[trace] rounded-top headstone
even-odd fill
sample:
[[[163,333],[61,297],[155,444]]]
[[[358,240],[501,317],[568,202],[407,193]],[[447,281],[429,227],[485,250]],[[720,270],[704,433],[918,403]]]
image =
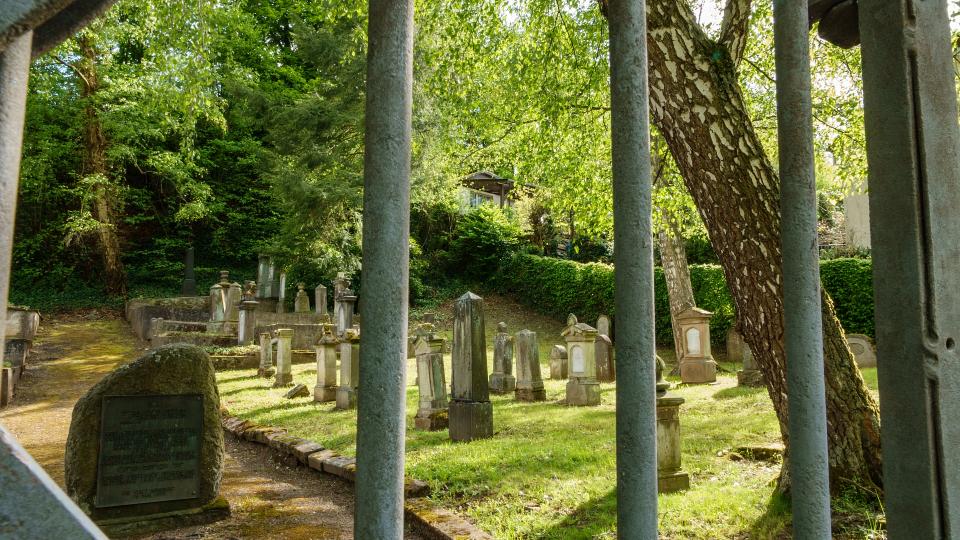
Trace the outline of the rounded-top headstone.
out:
[[[502,321],[497,324],[497,329],[498,333],[506,333],[507,329],[507,326],[505,322]]]
[[[222,477],[224,457],[224,443],[219,414],[220,401],[213,366],[207,354],[196,345],[174,344],[161,347],[111,372],[90,389],[74,406],[64,461],[66,490],[82,509],[96,519],[127,518],[197,508],[212,502],[217,497]],[[185,401],[202,399],[202,406],[194,408],[199,418],[190,418],[195,423],[202,423],[199,439],[198,479],[195,497],[189,498],[104,507],[97,505],[98,472],[101,437],[102,408],[107,396],[174,396]],[[162,421],[142,421],[141,437],[135,433],[128,434],[133,444],[139,439],[150,439],[150,430],[161,427]],[[157,453],[155,446],[144,450],[144,459],[150,458],[146,453]]]

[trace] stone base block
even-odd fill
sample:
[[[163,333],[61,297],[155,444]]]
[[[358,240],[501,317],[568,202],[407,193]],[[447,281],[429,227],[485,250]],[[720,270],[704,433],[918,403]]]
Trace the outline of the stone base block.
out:
[[[0,407],[4,407],[10,404],[13,398],[14,388],[15,384],[13,370],[12,368],[2,368],[0,371]]]
[[[680,371],[681,381],[686,384],[703,384],[716,382],[717,363],[711,359],[686,359],[680,362]]]
[[[275,387],[288,387],[294,385],[293,380],[292,373],[287,373],[285,374],[277,374],[276,379],[273,385]]]
[[[414,420],[415,428],[419,430],[430,431],[436,431],[448,428],[448,410],[435,410],[433,411],[419,411]]]
[[[341,410],[356,409],[357,390],[347,387],[338,387],[336,393],[336,408]]]
[[[336,400],[337,387],[314,386],[314,402],[331,402]]]
[[[598,382],[594,380],[574,378],[568,381],[566,388],[566,404],[574,406],[594,406],[601,404],[600,393],[600,386]]]
[[[690,487],[689,477],[687,473],[679,471],[675,472],[667,473],[662,472],[658,474],[658,493],[668,493],[686,490]]]
[[[258,377],[265,378],[272,378],[275,374],[275,369],[271,367],[267,368],[259,367],[257,373]]]
[[[515,397],[516,401],[531,402],[542,401],[546,401],[546,395],[544,387],[533,387],[531,388],[516,388],[515,393]]]
[[[221,496],[202,507],[140,516],[97,520],[98,527],[105,533],[111,537],[122,537],[147,534],[160,531],[207,524],[228,518],[231,514],[229,503]]]
[[[491,392],[497,394],[505,394],[514,391],[516,387],[516,379],[514,376],[500,373],[494,373],[490,375],[489,388]]]
[[[741,370],[737,372],[738,386],[761,387],[766,385],[764,376],[760,370]]]
[[[493,437],[493,410],[491,402],[483,402],[461,401],[454,400],[449,405],[449,432],[452,441],[468,441]]]

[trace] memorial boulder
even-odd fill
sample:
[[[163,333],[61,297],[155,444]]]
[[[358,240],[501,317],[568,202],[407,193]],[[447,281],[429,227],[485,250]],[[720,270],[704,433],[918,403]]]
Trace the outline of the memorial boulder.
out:
[[[206,353],[195,345],[176,344],[161,347],[113,371],[96,384],[74,407],[65,453],[65,482],[67,492],[87,514],[108,530],[136,530],[172,527],[211,521],[229,515],[229,507],[218,496],[224,461],[224,443],[219,414],[220,402],[212,363]]]

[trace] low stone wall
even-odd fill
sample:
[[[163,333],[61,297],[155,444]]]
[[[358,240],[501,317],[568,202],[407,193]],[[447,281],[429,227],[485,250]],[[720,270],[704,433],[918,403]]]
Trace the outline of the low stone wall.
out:
[[[319,322],[315,323],[275,323],[267,325],[263,324],[259,319],[255,331],[254,336],[259,336],[260,333],[268,332],[275,336],[276,330],[283,328],[292,329],[294,333],[292,340],[292,348],[299,350],[312,350],[320,337],[322,333],[322,326]]]
[[[228,347],[235,346],[237,341],[236,336],[228,334],[215,334],[200,332],[176,332],[163,335],[155,336],[150,341],[152,348],[157,348],[161,346],[177,343],[182,343],[200,346],[209,346]]]
[[[196,297],[185,297],[150,299],[132,299],[127,301],[125,309],[125,316],[137,337],[142,340],[149,340],[150,322],[152,318],[162,318],[168,320],[202,322],[209,320],[210,316],[210,301],[209,296],[198,296]]]

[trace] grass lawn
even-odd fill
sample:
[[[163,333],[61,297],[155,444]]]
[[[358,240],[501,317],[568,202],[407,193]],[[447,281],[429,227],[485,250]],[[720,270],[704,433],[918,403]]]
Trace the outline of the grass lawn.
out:
[[[583,408],[567,407],[556,403],[564,397],[565,381],[545,380],[548,402],[516,403],[512,396],[493,396],[495,437],[466,444],[451,442],[446,431],[428,433],[411,429],[419,395],[413,383],[415,371],[413,360],[408,362],[407,418],[407,475],[430,482],[435,501],[467,515],[497,538],[615,538],[615,384],[602,384],[602,406]],[[780,538],[789,519],[789,504],[772,495],[780,464],[731,460],[727,454],[734,446],[771,444],[779,441],[777,422],[765,389],[737,388],[735,375],[724,373],[716,385],[680,386],[671,391],[687,400],[681,409],[683,468],[690,476],[690,491],[659,496],[661,537],[682,539],[753,538]],[[335,411],[332,404],[316,404],[311,398],[283,399],[284,390],[270,388],[270,381],[256,378],[254,370],[237,370],[218,373],[222,401],[232,414],[264,424],[281,426],[298,436],[312,439],[345,455],[355,455],[356,411]],[[526,327],[538,332],[543,376],[549,377],[547,344],[558,343],[561,323],[535,315],[504,299],[495,299],[487,305],[488,361],[492,362],[492,338],[497,320],[507,322],[512,333]],[[294,365],[294,379],[312,388],[317,374],[313,365]],[[449,313],[437,323],[448,332],[451,325]],[[851,531],[851,538],[864,538],[869,531]],[[875,388],[875,375],[867,374],[867,380]],[[666,349],[661,356],[673,356]]]

